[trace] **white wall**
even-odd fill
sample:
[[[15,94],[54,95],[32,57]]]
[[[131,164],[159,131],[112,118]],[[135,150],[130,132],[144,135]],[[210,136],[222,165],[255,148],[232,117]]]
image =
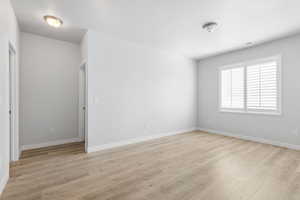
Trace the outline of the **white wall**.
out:
[[[88,31],[88,96],[89,100],[88,107],[88,145],[90,149],[104,145],[161,134],[188,130],[196,126],[196,67],[194,62],[183,57],[173,56],[142,46],[125,41],[120,40],[97,32]]]
[[[82,63],[88,59],[88,33],[86,33],[83,37],[80,44],[81,55],[81,59]]]
[[[79,45],[26,33],[21,33],[21,73],[20,77],[21,85],[21,95],[20,130],[21,144],[28,148],[38,146],[44,143],[55,143],[58,141],[75,138],[78,138],[78,81],[79,67],[81,60],[80,46]]]
[[[2,0],[0,3],[0,59],[0,196],[9,176],[9,161],[10,157],[9,152],[10,152],[9,125],[9,116],[8,112],[9,108],[9,83],[8,85],[9,77],[9,42],[13,46],[17,53],[16,68],[18,74],[18,41],[19,33],[18,26],[14,12],[10,4],[10,0]],[[18,114],[18,102],[16,102],[16,111]],[[16,140],[16,144],[18,147],[18,140]],[[15,160],[18,156],[16,152]],[[16,88],[16,92],[18,92],[18,88]]]
[[[276,142],[300,145],[300,78],[300,62],[299,58],[300,54],[300,35],[264,44],[259,46],[222,55],[206,59],[200,61],[198,71],[199,81],[199,113],[198,126],[203,129],[211,129],[217,131],[226,132],[239,135],[260,138]],[[218,112],[218,68],[221,66],[261,58],[272,56],[282,54],[282,112],[282,116],[273,116],[248,114],[226,113]]]

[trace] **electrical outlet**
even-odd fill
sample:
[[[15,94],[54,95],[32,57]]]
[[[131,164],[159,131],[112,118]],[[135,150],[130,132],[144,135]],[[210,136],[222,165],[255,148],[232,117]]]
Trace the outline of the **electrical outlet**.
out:
[[[292,134],[296,136],[299,136],[299,129],[297,128],[293,130],[292,129]]]
[[[146,124],[145,122],[144,129],[145,131],[149,131],[151,129],[151,125],[148,121]]]
[[[50,128],[50,132],[53,133],[55,132],[55,128]]]

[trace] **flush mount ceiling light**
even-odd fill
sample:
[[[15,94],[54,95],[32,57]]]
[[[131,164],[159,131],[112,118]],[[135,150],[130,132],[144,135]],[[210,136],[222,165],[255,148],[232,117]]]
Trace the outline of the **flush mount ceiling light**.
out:
[[[202,27],[204,29],[209,32],[213,32],[217,27],[219,25],[215,22],[207,22],[209,23],[205,23]]]
[[[58,28],[62,26],[63,22],[62,20],[54,16],[47,15],[43,17],[45,18],[44,19],[48,24],[49,25],[53,27]]]

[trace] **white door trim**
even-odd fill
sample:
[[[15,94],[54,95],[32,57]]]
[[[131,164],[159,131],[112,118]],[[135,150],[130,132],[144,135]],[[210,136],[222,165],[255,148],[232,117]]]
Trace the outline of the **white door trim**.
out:
[[[88,119],[87,121],[88,113],[88,96],[87,94],[88,90],[87,83],[88,85],[87,72],[87,64],[85,61],[80,65],[79,72],[80,81],[79,86],[79,129],[79,138],[83,138],[81,139],[85,141],[85,149],[87,153],[88,141],[88,136],[87,138],[88,130],[87,126],[88,124]],[[84,106],[85,106],[85,110],[83,110],[82,94],[84,97],[85,95]],[[82,117],[84,115],[84,128],[83,130]],[[82,85],[86,86],[84,88],[84,90],[82,90]],[[85,83],[83,84],[83,81],[85,81]],[[84,78],[83,76],[84,74]]]
[[[9,70],[9,98],[11,102],[10,111],[11,109],[10,124],[10,157],[11,161],[15,161],[19,160],[20,151],[19,150],[19,106],[18,108],[19,102],[19,89],[18,84],[19,80],[17,62],[17,53],[14,46],[9,41],[9,66],[8,64]],[[10,58],[11,54],[13,56],[12,60],[12,64]]]

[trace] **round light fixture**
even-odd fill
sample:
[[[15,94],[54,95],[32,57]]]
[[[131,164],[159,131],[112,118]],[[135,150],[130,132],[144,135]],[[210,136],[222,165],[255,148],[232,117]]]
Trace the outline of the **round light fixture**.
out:
[[[204,29],[208,31],[209,32],[213,32],[217,27],[219,25],[215,22],[207,22],[209,23],[205,23],[202,27]]]
[[[45,18],[44,19],[48,24],[49,25],[53,27],[58,28],[62,26],[63,22],[62,20],[54,16],[47,15],[43,17]]]
[[[246,46],[252,46],[253,44],[253,42],[248,42],[247,41]]]

